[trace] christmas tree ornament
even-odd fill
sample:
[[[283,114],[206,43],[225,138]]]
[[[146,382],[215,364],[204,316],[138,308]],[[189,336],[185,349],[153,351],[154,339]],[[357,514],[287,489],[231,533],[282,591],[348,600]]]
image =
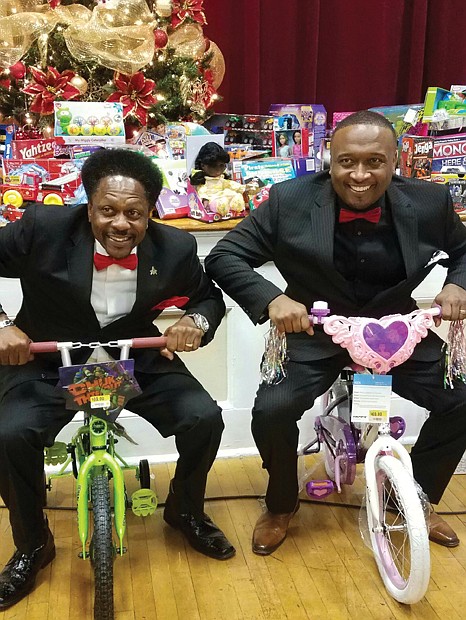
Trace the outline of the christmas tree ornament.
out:
[[[70,83],[76,88],[78,89],[81,95],[84,95],[87,91],[88,87],[88,83],[87,82],[83,77],[79,75],[75,75],[74,77],[70,79]]]
[[[165,48],[168,42],[168,36],[165,30],[159,28],[155,30],[154,31],[154,42],[157,49],[160,49]]]
[[[76,75],[72,71],[66,70],[61,73],[53,67],[49,66],[46,72],[33,67],[29,68],[33,77],[33,81],[22,89],[24,93],[35,96],[30,106],[30,111],[42,115],[48,115],[53,113],[54,110],[53,101],[63,99],[67,100],[77,98],[80,94],[79,90],[69,82]]]
[[[108,97],[105,101],[114,102],[121,102],[123,106],[123,118],[125,119],[130,115],[136,117],[142,125],[146,125],[148,108],[158,102],[153,93],[155,89],[155,81],[146,78],[141,71],[131,76],[117,73],[114,78],[114,84],[117,90]]]
[[[188,19],[192,20],[202,25],[206,25],[206,19],[203,10],[203,0],[173,0],[172,5],[172,11],[171,26],[175,29],[182,24]]]
[[[9,67],[9,73],[12,78],[17,80],[18,79],[23,79],[26,74],[26,67],[24,63],[20,61]]]

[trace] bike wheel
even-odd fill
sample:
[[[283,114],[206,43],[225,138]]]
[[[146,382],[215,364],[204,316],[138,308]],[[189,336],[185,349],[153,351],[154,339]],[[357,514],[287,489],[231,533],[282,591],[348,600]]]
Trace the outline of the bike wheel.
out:
[[[114,616],[113,585],[113,571],[114,549],[112,534],[112,526],[109,485],[107,474],[103,473],[96,476],[91,483],[94,529],[90,549],[90,555],[94,570],[95,588],[94,620],[113,620]]]
[[[151,483],[149,462],[145,459],[139,460],[139,481],[141,489],[150,489]]]
[[[417,603],[424,595],[427,589],[430,576],[430,556],[427,526],[424,513],[414,480],[410,474],[398,459],[390,455],[378,456],[375,461],[376,473],[376,489],[377,505],[374,509],[379,518],[374,517],[368,493],[367,496],[367,514],[369,531],[372,547],[380,574],[389,594],[399,602],[407,604]]]

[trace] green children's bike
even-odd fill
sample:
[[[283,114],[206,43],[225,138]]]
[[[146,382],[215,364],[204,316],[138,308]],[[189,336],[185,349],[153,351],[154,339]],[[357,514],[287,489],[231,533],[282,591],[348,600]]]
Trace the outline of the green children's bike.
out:
[[[155,512],[157,505],[156,493],[150,489],[150,472],[148,460],[141,460],[138,466],[128,465],[115,449],[119,437],[129,438],[117,419],[126,402],[141,391],[134,377],[134,361],[129,359],[129,348],[162,348],[166,343],[166,338],[159,337],[112,341],[107,343],[53,342],[31,343],[31,353],[60,352],[63,364],[59,372],[60,380],[69,408],[84,411],[84,421],[69,443],[57,442],[50,448],[45,448],[45,465],[60,466],[59,471],[48,476],[44,486],[44,506],[46,502],[46,491],[51,488],[51,480],[65,476],[74,475],[77,481],[77,505],[79,537],[82,545],[81,558],[90,560],[93,566],[95,586],[94,620],[114,620],[113,585],[113,563],[117,555],[122,555],[126,550],[123,544],[126,526],[126,510],[129,505],[137,516],[148,516]],[[120,360],[72,365],[70,350],[85,347],[95,349],[102,346],[120,348]],[[135,470],[140,487],[129,499],[125,487],[124,470]],[[111,485],[113,489],[113,508],[111,502]]]

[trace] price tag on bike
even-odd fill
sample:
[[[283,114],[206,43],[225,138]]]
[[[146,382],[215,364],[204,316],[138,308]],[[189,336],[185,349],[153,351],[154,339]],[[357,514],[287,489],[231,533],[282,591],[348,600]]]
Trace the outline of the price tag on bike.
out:
[[[387,375],[355,374],[353,384],[353,399],[351,417],[352,422],[385,423],[389,422],[392,388],[392,377]]]

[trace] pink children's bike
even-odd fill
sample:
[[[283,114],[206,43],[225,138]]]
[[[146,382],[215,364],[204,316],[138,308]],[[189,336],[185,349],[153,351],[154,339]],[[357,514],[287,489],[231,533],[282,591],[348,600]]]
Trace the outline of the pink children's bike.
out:
[[[430,557],[428,533],[428,500],[414,480],[411,460],[408,452],[399,441],[405,427],[403,418],[388,418],[390,391],[389,378],[384,376],[394,367],[406,361],[434,323],[433,316],[440,316],[440,309],[417,310],[408,315],[391,315],[377,319],[357,317],[330,316],[327,304],[318,301],[310,312],[313,324],[320,324],[333,341],[346,349],[359,370],[371,369],[373,373],[355,374],[354,369],[344,371],[331,389],[323,415],[317,417],[315,423],[316,439],[302,449],[302,453],[318,452],[323,445],[326,472],[330,480],[308,482],[306,488],[308,495],[314,499],[325,497],[335,490],[341,492],[342,485],[350,485],[354,482],[357,463],[364,463],[366,486],[367,523],[360,528],[364,536],[368,529],[370,543],[381,576],[389,594],[399,602],[409,604],[417,603],[426,593],[430,576]]]

